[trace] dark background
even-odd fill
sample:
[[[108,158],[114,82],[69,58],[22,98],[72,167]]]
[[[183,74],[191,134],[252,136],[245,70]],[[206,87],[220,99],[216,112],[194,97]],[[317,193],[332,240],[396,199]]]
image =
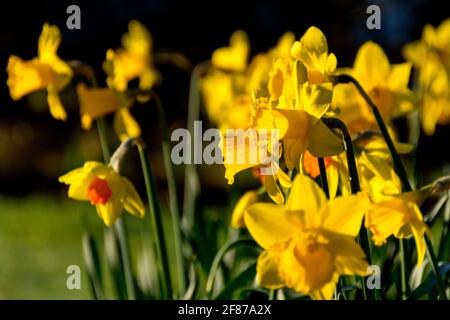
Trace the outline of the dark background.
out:
[[[211,1],[203,3],[191,1],[159,0],[101,1],[4,1],[0,5],[0,191],[5,194],[23,195],[35,190],[54,190],[60,187],[56,179],[62,173],[86,160],[100,157],[94,130],[87,132],[80,130],[78,112],[73,99],[73,88],[68,88],[63,96],[69,115],[69,120],[64,123],[51,118],[42,96],[36,95],[14,102],[10,99],[6,81],[6,66],[9,55],[14,54],[24,59],[31,59],[37,55],[37,41],[44,22],[59,25],[63,38],[58,54],[65,60],[77,59],[85,61],[96,68],[101,85],[105,84],[101,66],[107,49],[119,47],[121,36],[127,29],[128,22],[132,19],[138,19],[147,26],[153,35],[155,51],[177,51],[183,53],[195,64],[208,59],[214,49],[227,44],[231,33],[240,28],[248,32],[253,54],[271,48],[285,31],[292,30],[299,38],[311,24],[322,29],[327,36],[330,50],[336,54],[339,66],[351,66],[359,45],[368,40],[374,40],[384,48],[392,62],[402,62],[401,49],[404,44],[420,38],[423,26],[427,23],[436,25],[450,15],[447,2],[411,0],[370,1]],[[156,66],[161,71],[164,81],[158,88],[168,114],[170,126],[185,126],[186,110],[189,75],[172,66]],[[428,168],[439,167],[450,159],[447,151],[449,130],[445,128],[439,128],[432,138],[421,138],[419,149],[419,163]],[[154,153],[158,152],[160,138],[153,108],[146,106],[137,106],[132,109],[144,128],[144,136]],[[81,30],[67,30],[66,25],[66,7],[71,4],[78,4],[81,9]],[[381,30],[370,30],[366,28],[367,6],[375,3],[381,7]]]

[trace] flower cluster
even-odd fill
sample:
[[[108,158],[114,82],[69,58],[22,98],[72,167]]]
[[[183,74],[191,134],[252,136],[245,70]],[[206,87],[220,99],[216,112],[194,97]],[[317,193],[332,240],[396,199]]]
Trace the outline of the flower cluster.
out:
[[[257,277],[260,286],[273,289],[285,286],[315,298],[331,299],[340,275],[367,275],[366,248],[365,253],[354,240],[361,228],[369,230],[375,246],[383,246],[391,235],[400,239],[414,237],[417,250],[417,265],[421,266],[425,253],[425,234],[431,235],[419,207],[424,199],[423,193],[403,189],[401,180],[394,167],[387,139],[392,143],[396,155],[408,153],[414,148],[411,144],[397,142],[393,119],[406,115],[417,108],[420,100],[408,86],[413,63],[419,68],[423,111],[430,107],[431,86],[436,89],[433,97],[446,100],[431,124],[427,114],[422,116],[425,132],[431,134],[437,119],[445,120],[445,105],[450,101],[443,92],[437,93],[439,87],[448,91],[450,85],[439,77],[431,77],[435,84],[425,83],[429,68],[438,69],[447,82],[445,51],[448,47],[444,33],[449,24],[443,23],[436,31],[427,26],[423,41],[406,47],[405,54],[412,63],[391,64],[382,48],[372,41],[364,43],[358,51],[352,68],[338,68],[336,55],[330,53],[325,35],[317,27],[310,27],[297,42],[290,32],[283,36],[276,47],[266,53],[257,54],[247,66],[249,47],[246,35],[241,31],[234,33],[230,40],[230,46],[218,49],[212,55],[211,66],[202,83],[202,91],[209,120],[216,124],[222,132],[222,152],[224,157],[225,177],[230,184],[234,183],[235,175],[243,171],[262,167],[271,169],[270,174],[256,175],[274,204],[263,202],[263,193],[253,190],[246,192],[238,202],[233,212],[231,223],[234,228],[246,227],[255,240],[265,249],[258,260]],[[277,149],[270,148],[275,142],[255,142],[250,130],[277,131]],[[254,161],[236,162],[236,153],[243,150],[246,156],[259,152],[262,147],[270,155]],[[228,143],[237,140],[233,129],[247,130],[240,143]],[[349,167],[349,142],[356,167],[357,176]],[[339,132],[328,123],[338,121],[344,124],[346,132]],[[320,176],[321,182],[325,178],[327,196],[313,180]],[[351,187],[354,179],[358,180],[358,191]],[[344,142],[346,134],[351,134],[352,140]],[[380,130],[380,120],[386,131]],[[318,161],[324,161],[321,169]]]

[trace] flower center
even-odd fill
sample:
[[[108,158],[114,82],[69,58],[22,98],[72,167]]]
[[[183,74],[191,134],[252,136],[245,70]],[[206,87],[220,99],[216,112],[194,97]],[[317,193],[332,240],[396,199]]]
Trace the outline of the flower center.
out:
[[[112,191],[110,189],[108,185],[107,180],[96,177],[93,180],[87,189],[87,197],[90,201],[92,205],[103,204],[104,204],[109,200],[112,195]]]

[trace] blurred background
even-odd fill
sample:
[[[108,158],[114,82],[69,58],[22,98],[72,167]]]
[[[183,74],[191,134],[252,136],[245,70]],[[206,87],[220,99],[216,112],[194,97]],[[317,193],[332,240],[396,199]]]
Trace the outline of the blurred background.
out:
[[[336,54],[339,66],[350,66],[360,45],[369,39],[380,44],[394,63],[403,61],[400,50],[404,44],[420,38],[423,26],[427,23],[437,25],[450,15],[447,3],[440,1],[398,0],[382,1],[285,1],[219,1],[202,4],[191,1],[159,0],[99,0],[95,1],[8,1],[1,4],[0,15],[0,123],[0,299],[70,299],[89,298],[89,292],[83,276],[82,290],[66,290],[66,267],[74,264],[82,267],[81,238],[83,228],[88,225],[101,243],[103,227],[93,208],[88,205],[66,199],[67,188],[56,181],[59,176],[89,160],[101,160],[101,153],[95,129],[84,131],[80,127],[76,98],[73,86],[65,89],[61,97],[70,115],[66,122],[56,121],[49,114],[44,93],[35,93],[16,102],[11,101],[6,83],[6,64],[11,53],[25,59],[31,59],[37,55],[37,40],[45,22],[58,25],[61,30],[63,39],[58,54],[64,60],[79,59],[95,67],[101,87],[105,85],[105,77],[101,67],[108,48],[120,47],[120,40],[130,20],[137,19],[146,25],[153,35],[155,52],[172,51],[183,53],[194,65],[208,59],[214,49],[227,45],[229,37],[234,30],[243,29],[249,34],[253,54],[269,49],[285,31],[293,31],[299,38],[310,25],[318,26],[327,35],[330,51]],[[178,127],[186,127],[187,104],[190,74],[168,64],[160,64],[156,66],[162,75],[163,80],[156,90],[161,96],[171,130]],[[422,135],[418,148],[418,165],[427,182],[440,175],[442,166],[450,160],[450,155],[447,151],[450,128],[438,127],[434,136],[427,138]],[[144,139],[149,145],[162,199],[167,199],[160,150],[161,139],[154,106],[150,103],[133,107],[132,111],[142,126]],[[200,175],[209,179],[201,179],[207,194],[203,201],[222,209],[213,211],[219,221],[222,213],[229,217],[230,200],[221,166],[201,168]],[[81,30],[67,30],[66,25],[66,7],[71,4],[78,4],[81,9]],[[366,29],[367,7],[375,3],[381,7],[381,30]],[[129,176],[144,196],[137,155],[130,155]],[[132,240],[139,247],[139,233],[142,223],[129,218]],[[183,187],[183,167],[175,168],[181,200]],[[399,121],[400,136],[406,140],[407,132],[405,122]],[[111,132],[110,140],[111,146],[117,146],[119,142]]]

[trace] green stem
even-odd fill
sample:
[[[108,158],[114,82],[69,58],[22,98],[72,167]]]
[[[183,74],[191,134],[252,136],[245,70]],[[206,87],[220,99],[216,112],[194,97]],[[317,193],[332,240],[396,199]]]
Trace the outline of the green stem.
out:
[[[399,245],[400,257],[400,261],[401,283],[401,290],[402,288],[401,296],[402,300],[406,300],[410,294],[410,290],[409,285],[407,282],[408,277],[407,266],[406,246],[406,242],[405,239],[399,239],[398,241]]]
[[[128,249],[127,233],[126,228],[121,217],[116,222],[114,226],[115,232],[112,233],[118,240],[123,272],[124,274],[127,291],[128,299],[132,300],[136,299],[136,293],[132,273],[129,250]],[[106,126],[104,119],[101,117],[96,119],[98,133],[102,151],[104,160],[105,163],[109,163],[111,154],[109,148]]]
[[[184,295],[186,288],[186,282],[185,278],[182,248],[182,238],[180,224],[180,212],[178,204],[176,185],[170,153],[169,133],[166,119],[162,105],[161,100],[157,94],[153,92],[152,97],[155,102],[157,108],[162,136],[162,147],[165,171],[166,172],[168,188],[170,211],[172,215],[172,227],[174,235],[174,244],[178,285],[178,294],[180,298]]]
[[[244,244],[253,245],[256,243],[251,239],[245,238],[241,238],[236,240],[229,242],[222,246],[214,258],[208,276],[206,286],[206,292],[205,294],[207,298],[211,298],[213,288],[215,279],[220,266],[220,264],[224,257],[227,252],[233,248],[239,245]]]
[[[338,75],[336,81],[339,83],[352,83],[370,107],[377,122],[379,128],[385,140],[391,155],[394,165],[395,170],[402,182],[404,192],[408,192],[413,190],[409,182],[405,168],[396,150],[392,139],[390,136],[386,126],[378,109],[369,96],[365,91],[357,80],[348,75]],[[428,253],[432,264],[436,279],[436,283],[441,297],[446,299],[446,295],[441,275],[440,275],[436,257],[431,242],[426,234],[424,236],[426,243]],[[402,286],[402,296],[406,295],[409,290],[406,279],[402,279],[402,283],[405,287]],[[402,255],[403,267],[406,272],[406,250],[401,250]],[[405,245],[401,243],[400,250]]]
[[[328,199],[329,199],[330,195],[329,194],[329,188],[327,179],[326,168],[324,158],[318,158],[318,162],[320,173],[320,179],[322,187]]]
[[[167,249],[163,232],[163,226],[160,206],[157,197],[156,185],[154,179],[151,168],[151,164],[149,158],[148,153],[144,144],[141,140],[137,140],[136,143],[141,161],[148,201],[152,232],[154,236],[157,265],[160,277],[161,290],[165,299],[172,299],[172,288],[170,275],[170,271],[167,253]]]
[[[331,128],[340,130],[343,136],[345,147],[351,190],[352,194],[355,194],[361,191],[359,181],[359,177],[356,164],[355,155],[352,142],[351,137],[347,128],[345,124],[341,120],[334,118],[328,118],[323,120],[327,126]],[[367,260],[370,266],[372,264],[371,253],[368,234],[366,228],[361,228],[359,234],[358,239],[366,255]],[[361,278],[362,284],[363,292],[365,299],[376,299],[377,295],[374,291],[377,289],[369,290],[365,286],[366,278]]]
[[[195,207],[196,201],[200,193],[200,186],[196,164],[185,164],[185,177],[183,207],[183,219],[182,224],[184,229],[189,234],[191,231],[194,224],[195,216]],[[200,112],[201,95],[199,85],[201,76],[209,66],[210,62],[204,62],[197,65],[192,72],[190,82],[188,107],[187,128],[192,137],[194,137],[194,121],[199,118]]]

